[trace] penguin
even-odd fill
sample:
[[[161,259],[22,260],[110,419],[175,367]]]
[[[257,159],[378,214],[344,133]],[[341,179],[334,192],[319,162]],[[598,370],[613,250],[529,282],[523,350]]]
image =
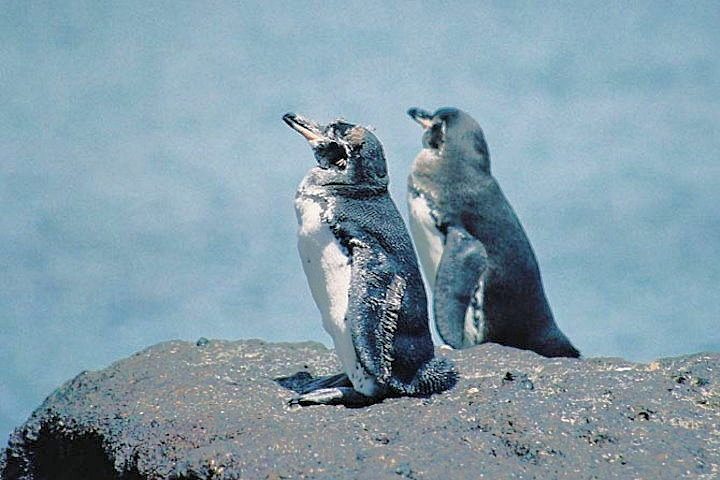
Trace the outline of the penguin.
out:
[[[408,180],[408,205],[410,216],[410,228],[427,281],[432,293],[436,328],[443,341],[457,350],[486,342],[530,350],[547,357],[579,357],[580,353],[557,326],[544,292],[537,260],[524,229],[490,170],[490,155],[482,129],[470,115],[456,108],[440,108],[433,114],[418,108],[410,108],[407,114],[424,129],[422,140],[423,148],[414,160]]]
[[[301,394],[291,402],[300,405],[324,404],[367,405],[391,396],[428,396],[455,386],[458,374],[451,360],[436,357],[429,329],[426,294],[410,237],[395,204],[389,195],[386,162],[381,144],[375,135],[364,127],[339,120],[325,126],[289,112],[282,119],[306,139],[312,148],[317,164],[309,170],[298,187],[294,201],[298,222],[298,249],[312,296],[321,314],[323,326],[332,338],[344,371],[337,375],[312,379],[304,372],[277,381]]]

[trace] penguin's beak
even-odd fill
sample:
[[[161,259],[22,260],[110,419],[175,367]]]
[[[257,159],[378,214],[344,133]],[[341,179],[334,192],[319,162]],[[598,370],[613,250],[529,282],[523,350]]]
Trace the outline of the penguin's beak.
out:
[[[322,140],[325,138],[319,125],[314,122],[293,113],[287,113],[282,117],[284,122],[299,133],[309,142],[317,142]]]
[[[432,114],[422,109],[416,107],[412,107],[407,111],[408,115],[425,129],[431,128],[432,124]]]

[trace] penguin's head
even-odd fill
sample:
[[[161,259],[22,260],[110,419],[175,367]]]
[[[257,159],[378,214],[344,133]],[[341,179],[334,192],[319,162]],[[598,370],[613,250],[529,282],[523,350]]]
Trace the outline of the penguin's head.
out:
[[[364,127],[338,119],[326,125],[322,125],[292,113],[288,113],[283,116],[283,120],[306,139],[313,150],[318,165],[311,172],[315,184],[326,186],[367,186],[387,188],[388,182],[386,163],[381,143],[374,134]]]
[[[476,161],[481,169],[489,171],[489,153],[482,129],[479,125],[471,116],[459,109],[450,107],[441,108],[432,114],[422,109],[413,107],[408,110],[407,114],[424,129],[422,140],[424,148],[434,150],[443,158],[458,158],[468,161]]]

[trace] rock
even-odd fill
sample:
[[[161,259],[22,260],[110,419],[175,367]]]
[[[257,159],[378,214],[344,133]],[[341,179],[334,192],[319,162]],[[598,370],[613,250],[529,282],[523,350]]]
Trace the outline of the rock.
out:
[[[316,343],[276,344],[260,341],[199,341],[161,343],[98,372],[84,372],[51,394],[24,425],[14,431],[0,461],[2,479],[59,479],[82,478],[115,479],[278,479],[301,478],[404,479],[506,478],[629,479],[717,478],[720,473],[720,354],[701,354],[637,364],[618,359],[546,359],[529,352],[489,344],[462,351],[440,350],[456,362],[462,376],[455,390],[427,398],[394,398],[366,408],[350,409],[338,406],[289,407],[286,402],[293,395],[271,379],[305,370],[317,375],[335,373],[340,369],[333,352]]]

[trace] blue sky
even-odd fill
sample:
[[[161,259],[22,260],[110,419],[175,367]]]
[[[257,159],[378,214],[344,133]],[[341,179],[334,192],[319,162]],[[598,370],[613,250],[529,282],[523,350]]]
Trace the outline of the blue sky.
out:
[[[94,2],[4,2],[0,10],[0,273],[0,438],[5,438],[55,387],[84,369],[97,369],[158,341],[176,338],[262,338],[273,341],[317,340],[328,343],[297,258],[292,200],[297,183],[314,161],[305,143],[279,120],[284,111],[295,111],[323,121],[338,117],[374,126],[388,157],[392,193],[405,217],[404,180],[420,144],[420,130],[404,113],[408,107],[458,106],[472,114],[484,128],[496,176],[521,219],[536,251],[550,302],[560,326],[587,356],[620,356],[637,360],[720,348],[718,285],[720,276],[720,10],[714,2],[568,3],[491,2],[413,3],[352,2],[154,3],[128,1],[101,4]]]

